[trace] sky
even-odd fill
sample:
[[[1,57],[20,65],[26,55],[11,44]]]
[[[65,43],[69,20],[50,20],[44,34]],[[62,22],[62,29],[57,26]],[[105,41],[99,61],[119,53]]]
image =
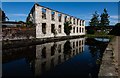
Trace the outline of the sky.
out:
[[[89,24],[90,19],[92,18],[92,15],[96,10],[100,16],[102,12],[103,13],[104,8],[106,8],[110,17],[109,19],[110,21],[110,25],[113,25],[117,23],[118,21],[118,2],[39,2],[37,3],[43,6],[48,7],[55,10],[59,11],[63,13],[70,14],[68,15],[74,16],[78,18],[82,19],[86,21],[86,26],[90,25]],[[26,18],[28,15],[35,2],[2,2],[2,10],[4,10],[4,11],[8,17],[11,21],[26,21]]]

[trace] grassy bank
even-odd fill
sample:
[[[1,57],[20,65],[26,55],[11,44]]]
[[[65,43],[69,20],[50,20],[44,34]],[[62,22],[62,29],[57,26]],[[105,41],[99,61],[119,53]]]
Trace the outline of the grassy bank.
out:
[[[90,38],[106,38],[113,39],[114,37],[114,35],[102,35],[90,34],[86,34],[85,37]]]

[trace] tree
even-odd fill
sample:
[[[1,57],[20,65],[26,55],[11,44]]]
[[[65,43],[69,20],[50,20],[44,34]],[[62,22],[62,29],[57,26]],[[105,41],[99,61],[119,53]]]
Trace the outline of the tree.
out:
[[[110,32],[109,34],[112,35],[120,36],[120,31],[119,33],[120,27],[120,23],[117,23]]]
[[[105,8],[103,13],[102,13],[100,17],[101,17],[100,24],[100,25],[104,27],[104,26],[108,26],[110,22],[109,20],[109,16],[106,9]]]
[[[98,20],[99,15],[98,15],[96,10],[94,14],[93,14],[92,18],[89,23],[90,26],[99,26],[99,18]]]
[[[35,27],[35,24],[31,21],[27,21],[26,23],[27,27],[31,27],[29,28],[34,27]]]
[[[64,33],[65,31],[66,35],[70,35],[70,33],[72,29],[71,24],[70,26],[71,22],[69,21],[68,21],[64,23]]]

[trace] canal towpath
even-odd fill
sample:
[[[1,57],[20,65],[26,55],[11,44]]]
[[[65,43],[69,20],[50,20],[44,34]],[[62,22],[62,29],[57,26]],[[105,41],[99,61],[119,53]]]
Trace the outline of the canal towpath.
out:
[[[118,59],[118,56],[120,52],[119,53],[120,49],[120,42],[119,44],[120,40],[120,36],[115,36],[110,42],[105,50],[104,55],[103,53],[102,63],[100,67],[99,76],[99,77],[104,76],[109,76],[117,78],[115,77],[119,78],[118,77],[120,78],[119,74],[120,76],[120,69],[118,69],[120,65],[119,66],[120,61],[117,60],[120,58],[120,56]]]

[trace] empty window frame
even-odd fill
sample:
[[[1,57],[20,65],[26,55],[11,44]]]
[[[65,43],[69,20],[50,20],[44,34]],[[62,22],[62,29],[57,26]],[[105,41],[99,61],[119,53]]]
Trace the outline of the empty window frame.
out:
[[[51,24],[51,33],[55,33],[55,24]]]
[[[76,41],[76,45],[78,48],[78,41]]]
[[[80,21],[80,27],[81,25],[81,19]]]
[[[81,41],[79,41],[79,46],[81,46]]]
[[[82,26],[84,26],[84,19],[82,22]]]
[[[42,23],[42,33],[45,34],[46,34],[46,23]]]
[[[73,27],[73,33],[75,33],[75,27]]]
[[[75,17],[73,20],[73,24],[75,24]]]
[[[81,28],[80,26],[79,31],[81,34]]]
[[[58,30],[60,34],[61,32],[61,25],[59,25],[59,29]]]
[[[51,20],[55,21],[55,12],[53,11],[51,11]]]
[[[46,34],[46,23],[42,23],[42,33],[45,34]]]
[[[42,8],[42,18],[45,19],[46,19],[46,9],[44,8]]]
[[[77,19],[77,24],[78,26],[79,19]]]
[[[61,22],[62,14],[58,14],[58,18],[59,22]]]
[[[82,28],[82,34],[84,32],[84,28]]]
[[[66,15],[64,20],[65,20],[66,23],[67,21],[67,17]]]
[[[77,34],[78,32],[78,26],[77,28]]]

